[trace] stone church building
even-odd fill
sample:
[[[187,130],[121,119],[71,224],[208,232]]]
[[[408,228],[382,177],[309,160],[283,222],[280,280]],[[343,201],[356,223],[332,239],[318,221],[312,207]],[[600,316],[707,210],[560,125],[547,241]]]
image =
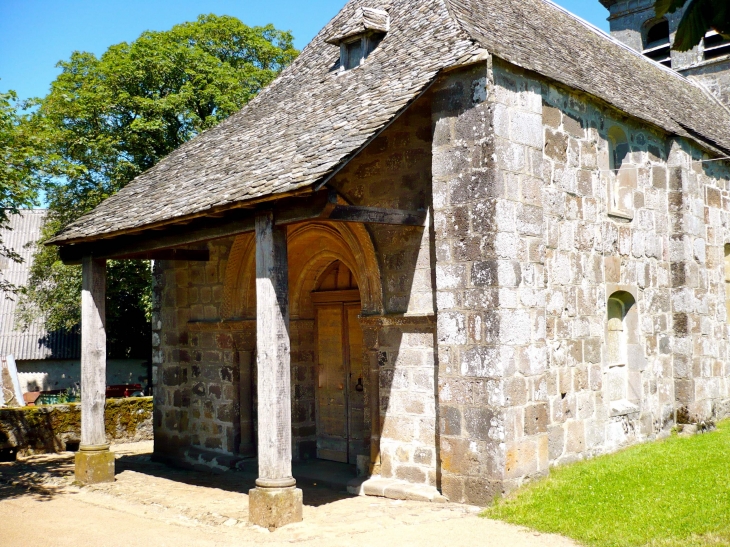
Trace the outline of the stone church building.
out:
[[[315,458],[350,464],[368,479],[354,484],[360,493],[484,504],[554,466],[668,435],[674,424],[712,421],[730,413],[727,293],[730,271],[730,112],[725,104],[727,57],[702,58],[718,40],[709,35],[701,49],[676,60],[678,73],[648,43],[653,16],[634,2],[606,0],[615,40],[546,0],[351,0],[275,81],[241,111],[187,143],[53,239],[66,263],[83,263],[84,434],[76,475],[87,481],[113,478],[98,396],[104,364],[103,300],[105,259],[155,259],[155,457],[172,463],[223,468],[257,456],[259,478],[251,496],[251,520],[272,527],[301,518],[301,497],[291,473],[291,461]]]

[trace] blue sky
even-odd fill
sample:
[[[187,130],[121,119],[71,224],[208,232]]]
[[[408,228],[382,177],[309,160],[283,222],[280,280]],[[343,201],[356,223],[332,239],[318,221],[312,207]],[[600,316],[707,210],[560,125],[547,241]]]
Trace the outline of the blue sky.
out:
[[[59,71],[55,66],[58,61],[68,59],[73,50],[88,51],[101,55],[110,45],[125,41],[132,41],[146,30],[166,30],[178,23],[193,20],[201,13],[236,16],[250,26],[272,23],[279,29],[292,31],[295,37],[295,46],[301,49],[344,5],[346,0],[318,0],[312,1],[276,0],[257,1],[243,0],[85,0],[0,0],[0,92],[12,88],[23,98],[45,95]],[[597,0],[556,0],[563,6],[607,32],[607,12]]]

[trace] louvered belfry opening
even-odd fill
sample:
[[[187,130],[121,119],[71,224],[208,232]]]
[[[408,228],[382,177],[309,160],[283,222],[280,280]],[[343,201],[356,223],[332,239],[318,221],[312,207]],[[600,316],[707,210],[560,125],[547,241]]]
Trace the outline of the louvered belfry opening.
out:
[[[665,18],[653,23],[647,28],[644,39],[643,55],[665,66],[671,68],[671,55],[670,30],[668,21]]]

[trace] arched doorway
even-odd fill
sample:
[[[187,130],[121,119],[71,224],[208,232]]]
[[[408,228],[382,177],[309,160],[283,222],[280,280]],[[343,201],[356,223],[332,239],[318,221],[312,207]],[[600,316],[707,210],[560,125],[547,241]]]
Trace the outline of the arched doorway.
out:
[[[361,313],[360,293],[355,276],[340,260],[334,260],[321,275],[311,295],[315,319],[315,379],[316,458],[354,464],[358,454],[365,454],[364,403],[363,337],[358,317]]]

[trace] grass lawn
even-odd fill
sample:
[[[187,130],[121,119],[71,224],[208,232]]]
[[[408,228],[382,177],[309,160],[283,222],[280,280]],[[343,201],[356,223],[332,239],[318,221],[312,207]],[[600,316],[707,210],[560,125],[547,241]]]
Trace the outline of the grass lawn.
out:
[[[562,534],[590,546],[612,547],[617,546],[681,547],[730,546],[730,420],[720,422],[716,431],[687,438],[674,436],[667,439],[629,448],[617,453],[559,468],[552,469],[549,477],[526,486],[485,511],[482,515],[546,532]]]

